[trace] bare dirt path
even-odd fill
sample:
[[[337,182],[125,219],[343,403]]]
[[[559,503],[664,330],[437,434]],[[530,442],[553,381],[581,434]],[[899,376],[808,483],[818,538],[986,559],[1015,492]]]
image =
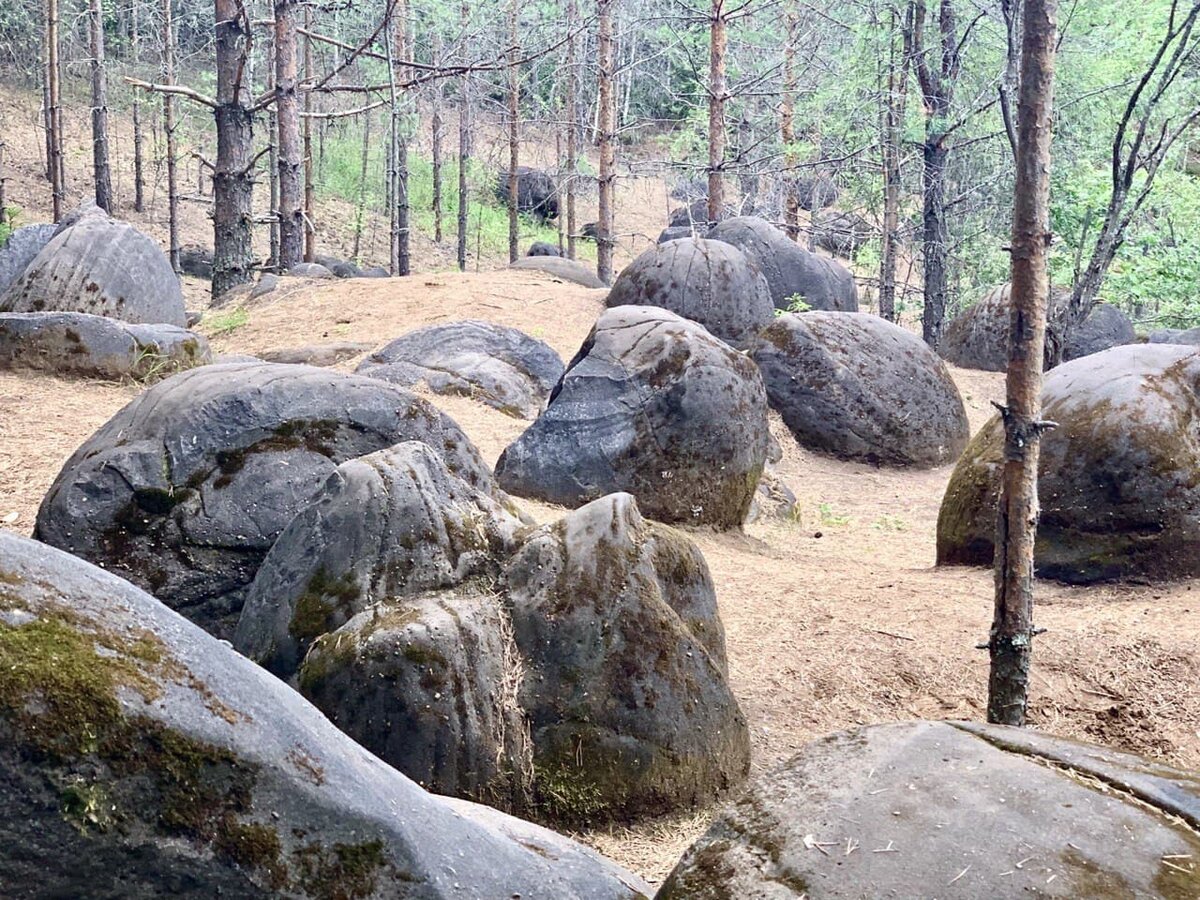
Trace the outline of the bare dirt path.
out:
[[[882,469],[830,460],[801,450],[777,421],[773,427],[785,453],[778,472],[802,502],[798,521],[769,520],[750,525],[743,534],[695,533],[713,572],[727,634],[732,682],[752,727],[755,772],[775,766],[819,734],[859,724],[917,717],[982,717],[987,655],[974,648],[986,636],[991,614],[991,576],[987,570],[933,568],[936,515],[950,467],[924,472]],[[1194,580],[1159,586],[1118,585],[1084,589],[1038,584],[1038,625],[1049,629],[1036,645],[1032,714],[1037,727],[1200,768],[1200,696],[1195,677],[1200,659],[1200,593],[1193,595]],[[315,283],[249,308],[246,323],[211,340],[221,351],[246,353],[336,339],[382,343],[421,324],[476,317],[518,327],[547,341],[567,359],[575,352],[602,306],[598,293],[524,272],[501,271],[472,275],[414,276],[406,279]],[[0,525],[28,534],[40,498],[72,450],[135,394],[139,388],[0,373]],[[657,882],[704,826],[708,816],[702,812],[584,836],[610,855]],[[459,421],[490,462],[526,425],[469,399],[434,397],[433,401]],[[1003,391],[1000,375],[954,370],[976,429],[990,414],[989,402]],[[554,508],[527,504],[543,520],[559,514]]]

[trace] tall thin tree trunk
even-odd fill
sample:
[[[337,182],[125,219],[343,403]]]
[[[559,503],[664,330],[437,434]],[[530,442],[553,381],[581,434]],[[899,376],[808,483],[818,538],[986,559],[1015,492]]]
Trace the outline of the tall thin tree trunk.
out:
[[[566,199],[566,252],[568,258],[575,259],[577,254],[577,232],[576,184],[578,173],[578,99],[577,42],[576,31],[578,16],[578,0],[566,0],[566,26],[568,30],[568,40],[566,50],[567,83],[566,88],[566,182],[565,187]]]
[[[943,330],[948,291],[949,232],[945,206],[945,187],[947,160],[947,151],[943,143],[944,137],[932,123],[944,121],[937,112],[927,122],[927,135],[923,150],[924,173],[923,211],[924,286],[923,337],[927,344],[935,349],[939,346]]]
[[[471,153],[471,77],[468,71],[461,76],[458,143],[458,200],[456,246],[457,262],[460,271],[465,271],[468,239],[469,218],[469,185],[468,178]],[[470,20],[470,0],[463,0],[460,7],[460,22],[462,33],[466,36]],[[464,62],[468,53],[465,46],[462,51]]]
[[[434,218],[434,241],[439,244],[443,241],[443,139],[442,98],[442,80],[438,79],[433,82],[431,96],[431,154],[432,198],[431,207]],[[441,43],[440,34],[434,24],[432,64],[437,67],[441,64]]]
[[[230,289],[251,279],[252,263],[252,193],[253,189],[252,114],[247,104],[249,91],[245,78],[250,37],[248,17],[237,0],[216,0],[215,11],[217,156],[213,174],[213,193],[214,253],[212,295],[217,298]]]
[[[780,111],[780,137],[784,150],[784,163],[787,170],[784,180],[784,216],[786,233],[793,241],[798,240],[800,232],[799,221],[800,206],[796,181],[798,176],[795,167],[798,161],[794,149],[795,135],[794,130],[795,96],[797,85],[795,54],[799,18],[797,8],[797,0],[788,0],[785,16],[783,87]]]
[[[60,89],[59,36],[59,0],[46,0],[46,74],[48,109],[49,167],[52,192],[53,219],[57,223],[61,218],[64,199],[65,177]]]
[[[300,263],[304,257],[305,234],[305,218],[302,206],[302,155],[299,107],[297,92],[297,0],[275,0],[274,54],[275,109],[278,132],[277,137],[279,253],[278,266],[283,272]]]
[[[110,213],[115,209],[112,187],[109,157],[107,91],[104,39],[104,12],[101,0],[90,0],[89,4],[92,100],[93,161],[95,200],[100,208]]]
[[[178,182],[174,106],[174,97],[167,92],[162,99],[165,144],[168,205],[168,254],[172,267],[177,273],[180,269],[180,257],[178,203]],[[174,85],[175,73],[175,41],[173,19],[173,0],[162,0],[163,31],[162,68],[164,84]]]
[[[364,123],[360,175],[359,194],[356,209],[353,258],[356,263],[361,263],[361,242],[366,214],[367,192],[367,185],[372,115],[368,111],[364,116]]]
[[[606,284],[611,284],[613,277],[614,221],[615,153],[616,129],[614,83],[615,62],[612,15],[617,0],[597,0],[598,20],[597,24],[598,106],[598,139],[599,147],[597,249],[597,276]]]
[[[897,261],[899,252],[899,209],[902,185],[901,139],[905,112],[908,73],[907,56],[903,52],[897,60],[897,14],[893,9],[888,37],[888,66],[883,87],[885,93],[881,137],[883,180],[883,235],[880,268],[879,315],[889,321],[896,321],[897,315],[895,306]]]
[[[407,96],[401,96],[401,105],[397,112],[397,126],[395,132],[395,144],[396,164],[394,205],[396,244],[396,275],[410,275],[410,207],[408,177],[408,144],[404,123],[400,117],[406,107]],[[405,0],[396,0],[395,6],[394,35],[395,48],[393,66],[402,85],[407,80],[409,71],[405,64],[408,58],[407,35],[407,5]]]
[[[1024,7],[1011,256],[1011,306],[1006,406],[1003,413],[1005,429],[1005,457],[1000,498],[995,557],[995,615],[989,642],[991,661],[987,720],[1007,725],[1024,725],[1033,636],[1033,594],[1034,552],[1038,515],[1037,478],[1041,433],[1047,425],[1040,421],[1043,359],[1049,288],[1047,260],[1051,237],[1049,218],[1049,183],[1054,70],[1056,39],[1056,0],[1023,0]]]
[[[269,267],[275,271],[280,271],[280,224],[279,219],[280,203],[279,180],[278,131],[278,118],[274,104],[267,109],[268,156],[269,200],[270,204],[269,243]],[[274,61],[275,50],[272,45],[271,56],[271,64],[267,66],[266,93],[273,96],[276,92],[276,81]],[[271,45],[275,43],[274,34],[272,34]]]
[[[708,143],[708,219],[714,222],[721,218],[724,205],[723,166],[726,147],[725,109],[727,90],[726,67],[727,25],[723,0],[712,0],[712,12],[710,22],[709,126]]]
[[[48,55],[48,44],[47,35],[43,34],[43,64],[41,68],[42,106],[42,112],[45,150],[45,177],[47,181],[53,183],[54,178],[53,165],[54,161],[53,144],[53,127],[48,75],[49,67],[45,60]]]
[[[519,173],[519,74],[517,66],[518,52],[518,20],[519,0],[510,0],[508,11],[507,120],[509,151],[508,192],[509,246],[510,263],[516,261],[519,255],[519,226],[518,207]]]
[[[0,137],[0,226],[4,226],[8,222],[7,201],[7,176],[5,167],[7,143]],[[0,129],[5,124],[0,120]]]
[[[304,183],[304,219],[305,229],[304,260],[310,262],[314,260],[316,249],[315,220],[315,184],[313,168],[312,133],[313,91],[304,92],[303,149]],[[312,39],[305,35],[304,44],[304,80],[311,84],[315,75],[312,45]],[[312,28],[312,6],[306,3],[304,7],[305,13],[305,30],[311,32]]]
[[[144,164],[141,113],[140,92],[134,90],[132,100],[132,116],[134,163],[134,210],[139,213],[144,212]],[[140,38],[139,5],[136,1],[131,4],[131,54],[133,65],[137,68],[140,64]]]

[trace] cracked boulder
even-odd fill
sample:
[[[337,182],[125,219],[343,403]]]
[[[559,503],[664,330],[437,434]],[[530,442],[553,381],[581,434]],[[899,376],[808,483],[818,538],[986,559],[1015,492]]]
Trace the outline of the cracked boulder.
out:
[[[492,584],[478,579],[441,592],[384,597],[314,643],[299,672],[299,688],[347,734],[428,788],[567,824],[629,819],[701,804],[741,781],[749,765],[749,730],[728,685],[723,633],[711,578],[699,549],[681,533],[643,519],[632,496],[606,496],[529,535]]]
[[[356,373],[406,386],[424,383],[433,393],[462,395],[476,399],[517,418],[535,419],[564,370],[563,363],[556,352],[546,344],[516,329],[481,321],[468,320],[417,329],[389,343],[360,364]]]
[[[441,455],[450,471],[481,491],[492,492],[492,478],[479,454],[457,425],[427,402],[385,382],[313,368],[259,363],[233,363],[197,368],[166,379],[138,396],[82,445],[68,461],[40,505],[35,537],[119,573],[221,638],[229,636],[260,564],[284,527],[319,494],[328,476],[343,462],[410,440],[421,440]]]
[[[469,579],[495,577],[499,559],[511,552],[520,522],[490,496],[450,473],[440,453],[421,441],[410,441],[344,462],[333,471],[309,505],[290,522],[272,546],[247,593],[233,642],[237,649],[285,679],[292,677],[312,640],[338,628],[374,602],[456,585]]]
[[[23,274],[25,270],[56,233],[57,228],[56,224],[36,224],[15,229],[0,247],[0,294]]]
[[[551,396],[547,409],[501,456],[496,467],[497,480],[509,492],[574,508],[617,490],[634,494],[644,515],[665,522],[737,528],[744,520],[764,465],[769,437],[766,416],[766,396],[758,369],[749,358],[722,343],[697,324],[668,311],[644,306],[611,308],[602,314]]]
[[[1043,577],[1080,584],[1129,578],[1160,580],[1200,575],[1196,546],[1200,538],[1200,451],[1195,436],[1200,426],[1200,355],[1194,347],[1165,344],[1137,344],[1115,348],[1061,365],[1046,376],[1042,394],[1042,418],[1058,424],[1041,438],[1038,491],[1041,510],[1035,548],[1035,570]],[[940,564],[992,566],[1004,442],[1003,425],[996,416],[974,436],[947,486],[938,517],[937,558]]]
[[[716,900],[735,897],[787,900],[870,897],[1013,898],[1191,897],[1200,876],[1200,794],[1198,776],[1128,754],[1022,729],[972,723],[918,721],[874,726],[830,735],[810,744],[782,767],[758,777],[740,799],[726,807],[678,864],[656,896],[657,900]]]
[[[758,266],[739,249],[725,242],[700,238],[682,238],[655,245],[642,253],[619,274],[606,300],[608,308],[630,305],[662,308],[701,324],[717,338],[739,348],[745,347],[759,330],[770,322],[774,313],[769,286]]]
[[[180,282],[165,254],[155,241],[129,224],[92,210],[64,229],[61,224],[57,233],[0,296],[0,312],[79,312],[109,317],[136,324],[168,324],[183,328],[187,324]]]
[[[919,337],[874,315],[862,313],[812,312],[779,316],[761,335],[753,355],[761,370],[771,407],[777,410],[801,446],[838,457],[880,465],[930,467],[955,461],[968,442],[969,427],[962,399],[944,363]]]
[[[837,261],[810,252],[789,239],[785,233],[761,218],[746,216],[723,220],[706,234],[709,239],[722,241],[738,248],[756,265],[766,278],[774,308],[789,311],[798,298],[811,309],[856,312],[858,308],[858,294],[853,275]]]
[[[322,714],[286,685],[129,583],[99,568],[33,541],[0,531],[0,794],[6,813],[0,820],[0,883],[5,897],[253,898],[268,897],[441,900],[469,896],[539,898],[543,900],[636,900],[650,891],[637,877],[564,837],[485,807],[431,795],[343,735]]]
[[[26,369],[59,375],[116,380],[126,379],[153,380],[208,362],[211,358],[206,338],[173,325],[135,325],[104,317],[80,313],[0,313],[0,369]]]

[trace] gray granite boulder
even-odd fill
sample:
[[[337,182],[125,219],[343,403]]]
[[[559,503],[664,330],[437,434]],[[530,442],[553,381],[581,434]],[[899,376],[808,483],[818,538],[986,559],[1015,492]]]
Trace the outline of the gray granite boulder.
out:
[[[1200,346],[1200,327],[1184,330],[1171,328],[1161,329],[1151,332],[1148,338],[1148,343],[1162,343],[1195,346]]]
[[[168,324],[185,328],[186,316],[180,283],[167,258],[156,242],[129,224],[108,217],[100,212],[82,216],[75,224],[60,230],[42,249],[16,280],[0,296],[0,312],[80,312],[105,316],[136,324]]]
[[[420,328],[389,343],[360,364],[356,373],[407,386],[424,383],[435,393],[463,395],[477,399],[514,417],[533,419],[543,409],[551,390],[562,376],[565,367],[557,353],[546,344],[516,329],[482,321],[466,320]]]
[[[27,267],[53,237],[58,227],[53,224],[36,224],[18,228],[11,233],[6,241],[0,248],[0,294],[23,274]]]
[[[1017,898],[1192,897],[1196,890],[1200,799],[1197,776],[1128,754],[1019,729],[971,723],[909,722],[869,727],[831,735],[809,745],[784,766],[757,778],[744,795],[719,814],[704,836],[691,847],[657,894],[657,900],[874,898],[878,897]]]
[[[300,364],[321,367],[328,367],[360,355],[372,349],[374,343],[347,341],[332,341],[323,343],[276,349],[263,351],[260,355],[261,359],[268,362],[290,364]]]
[[[372,603],[459,584],[468,579],[495,577],[500,559],[512,551],[520,522],[491,497],[450,473],[438,451],[419,441],[409,441],[345,462],[333,471],[309,505],[286,526],[266,556],[248,590],[233,641],[237,649],[285,679],[292,677],[312,640],[339,627]]]
[[[302,262],[293,266],[287,270],[286,275],[293,277],[302,277],[326,280],[334,278],[334,273],[327,267],[318,263],[312,262]]]
[[[810,212],[820,210],[833,205],[840,195],[840,190],[833,178],[827,175],[818,173],[810,176],[802,176],[795,179],[794,188],[798,203],[802,209]]]
[[[372,266],[363,269],[359,277],[366,278],[386,278],[391,277],[387,268],[380,266]]]
[[[1132,323],[1127,315],[1117,307],[1107,303],[1100,303],[1094,306],[1082,323],[1068,334],[1063,349],[1063,360],[1067,361],[1103,351],[1114,347],[1135,343],[1137,339],[1136,333]]]
[[[649,891],[636,877],[561,836],[489,809],[433,796],[346,738],[294,691],[137,588],[98,568],[38,543],[0,532],[0,792],[6,813],[0,820],[0,879],[5,897],[242,898],[283,896],[305,898],[422,898],[505,897],[588,900],[634,900]]]
[[[874,226],[859,214],[845,211],[824,210],[814,215],[811,231],[814,244],[837,256],[853,260],[876,232]]]
[[[443,456],[450,471],[481,490],[491,491],[492,477],[477,451],[455,423],[423,400],[385,382],[308,367],[250,362],[200,367],[164,380],[137,397],[83,444],[67,462],[42,502],[37,521],[36,537],[121,574],[221,638],[231,634],[247,590],[268,550],[285,526],[318,495],[329,475],[342,463],[407,440],[422,440]]]
[[[1200,468],[1200,451],[1194,437],[1200,424],[1200,356],[1195,347],[1145,344],[1119,347],[1063,364],[1047,375],[1042,394],[1043,418],[1059,424],[1042,436],[1039,469],[1040,518],[1035,549],[1036,573],[1073,584],[1129,578],[1159,580],[1200,575],[1200,559],[1195,550],[1200,537],[1200,486],[1194,473]],[[974,436],[947,486],[938,518],[937,557],[939,563],[991,566],[1004,440],[1002,423],[996,416]]]
[[[543,256],[560,257],[564,255],[560,250],[557,245],[542,241],[537,241],[530,245],[526,255],[531,257],[538,256]]]
[[[193,244],[181,247],[179,252],[180,270],[182,274],[207,280],[211,279],[213,271],[213,252],[208,248]]]
[[[352,261],[328,255],[315,255],[314,262],[328,269],[334,277],[339,278],[362,277],[362,270]]]
[[[659,521],[737,528],[744,519],[765,461],[769,437],[766,419],[766,396],[758,369],[749,358],[722,343],[700,326],[666,310],[643,306],[610,308],[599,319],[536,421],[502,453],[495,470],[500,485],[515,494],[575,507],[619,490],[634,494],[643,513]]]
[[[300,689],[350,736],[429,788],[573,825],[658,814],[703,803],[741,781],[748,769],[748,728],[728,685],[723,632],[710,575],[699,549],[680,532],[643,520],[632,497],[620,494],[604,497],[529,535],[493,587],[477,580],[450,590],[405,597],[396,593],[315,642],[299,673]]]
[[[0,313],[0,369],[26,369],[59,375],[116,380],[128,378],[145,381],[161,379],[181,370],[208,363],[211,358],[206,338],[187,330],[169,325],[135,325],[104,317],[78,313]]]
[[[661,231],[655,243],[662,244],[674,240],[685,238],[698,237],[705,237],[709,230],[707,225],[695,224],[696,225],[669,226]]]
[[[955,461],[968,442],[969,428],[963,401],[945,365],[919,337],[896,325],[866,313],[810,312],[782,315],[762,332],[753,355],[761,371],[771,406],[779,412],[801,446],[843,458],[884,465],[930,467]]]
[[[513,269],[539,271],[558,279],[594,289],[601,289],[607,287],[596,275],[593,269],[575,260],[554,256],[527,256],[512,262],[509,267]]]
[[[759,330],[772,320],[774,312],[769,286],[758,266],[737,248],[725,242],[698,238],[686,238],[656,245],[642,253],[619,274],[606,300],[608,307],[637,305],[662,308],[701,324],[717,338],[739,348],[747,346]]]
[[[836,261],[808,251],[787,237],[785,233],[761,218],[745,216],[728,219],[719,223],[708,232],[708,239],[722,241],[738,248],[758,267],[766,279],[775,309],[789,311],[798,295],[811,309],[856,312],[858,308],[858,293],[852,273]]]

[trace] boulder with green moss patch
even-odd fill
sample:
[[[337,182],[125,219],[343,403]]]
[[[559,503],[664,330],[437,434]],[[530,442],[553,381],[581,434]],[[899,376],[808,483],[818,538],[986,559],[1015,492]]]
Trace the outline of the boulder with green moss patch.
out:
[[[6,897],[189,897],[417,898],[504,897],[588,900],[633,900],[648,891],[637,878],[562,836],[487,809],[434,797],[345,737],[320,713],[287,686],[138,589],[99,568],[33,541],[0,532],[0,803],[0,891]]]
[[[456,585],[473,578],[495,577],[502,557],[511,552],[520,522],[488,494],[449,472],[445,460],[424,442],[410,441],[345,462],[333,471],[307,507],[286,526],[266,556],[247,593],[234,638],[234,647],[283,678],[292,678],[311,641],[338,628],[371,603]]]
[[[285,526],[317,495],[328,476],[341,463],[408,440],[421,440],[443,457],[449,470],[487,494],[493,490],[492,476],[473,445],[454,422],[425,401],[385,382],[308,367],[245,362],[200,367],[164,380],[134,399],[72,455],[40,505],[36,537],[121,574],[222,638],[231,634],[246,593],[265,555]]]
[[[712,336],[703,327],[669,311],[645,306],[625,306],[606,311],[598,320],[552,395],[546,411],[501,455],[496,467],[497,481],[511,493],[576,507],[618,490],[634,494],[644,515],[666,522],[737,528],[746,516],[765,461],[768,439],[766,396],[759,372],[751,360]]]
[[[1035,548],[1035,568],[1040,576],[1081,584],[1128,578],[1159,580],[1200,575],[1200,450],[1195,437],[1200,424],[1200,353],[1193,347],[1164,344],[1122,346],[1061,365],[1047,375],[1042,395],[1042,418],[1058,424],[1042,436],[1039,468],[1040,517]],[[973,438],[947,486],[938,518],[937,557],[940,564],[991,566],[1003,454],[1003,424],[996,416]]]
[[[903,897],[974,898],[1190,898],[1200,893],[1200,777],[1127,754],[1021,729],[979,724],[919,721],[875,726],[831,735],[814,742],[779,769],[757,777],[745,794],[720,813],[704,836],[691,847],[660,889],[656,900],[726,900],[739,897],[778,900]]]
[[[760,368],[770,402],[803,447],[839,457],[882,465],[928,467],[954,462],[967,444],[969,428],[963,401],[944,363],[914,334],[871,314],[816,311],[783,315],[762,332],[753,354]]]

